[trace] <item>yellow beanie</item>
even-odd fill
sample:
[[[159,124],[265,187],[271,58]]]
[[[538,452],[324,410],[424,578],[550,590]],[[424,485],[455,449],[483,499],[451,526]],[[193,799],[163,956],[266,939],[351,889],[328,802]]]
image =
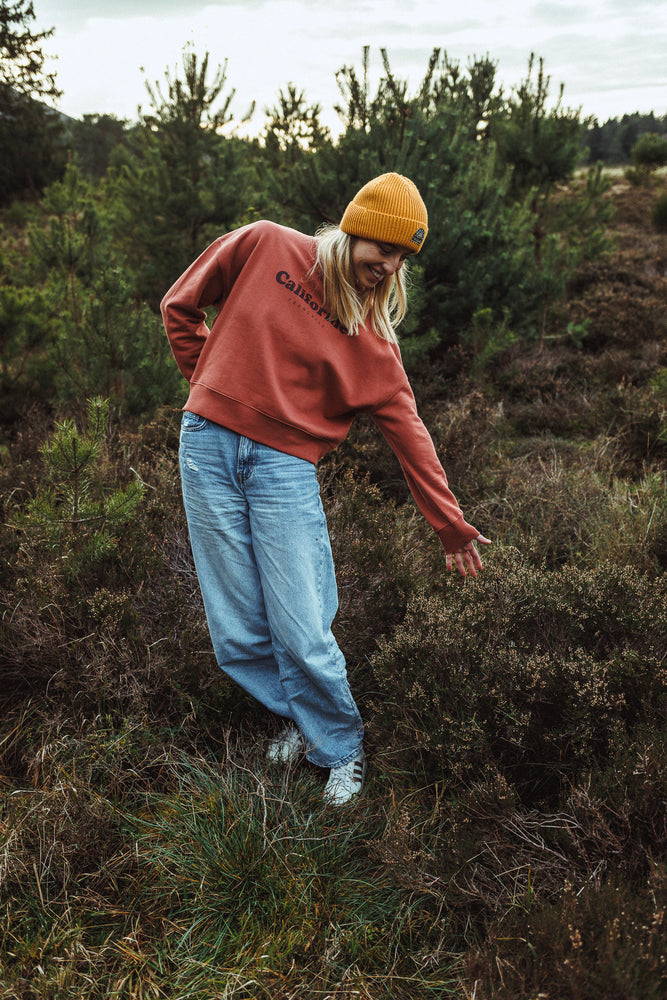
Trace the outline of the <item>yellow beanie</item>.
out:
[[[396,173],[386,173],[375,178],[361,188],[347,207],[340,223],[340,228],[343,232],[366,239],[394,244],[411,249],[418,254],[428,231],[428,218],[426,209],[417,188],[411,180]]]

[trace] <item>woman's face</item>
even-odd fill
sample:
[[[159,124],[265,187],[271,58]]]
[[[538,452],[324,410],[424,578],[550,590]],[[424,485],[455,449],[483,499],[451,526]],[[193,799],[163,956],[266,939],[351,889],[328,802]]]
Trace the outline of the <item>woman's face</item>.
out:
[[[411,253],[409,249],[395,244],[372,241],[361,238],[354,238],[351,253],[352,264],[357,290],[363,292],[368,291],[377,285],[385,278],[392,275],[401,268],[405,260]]]

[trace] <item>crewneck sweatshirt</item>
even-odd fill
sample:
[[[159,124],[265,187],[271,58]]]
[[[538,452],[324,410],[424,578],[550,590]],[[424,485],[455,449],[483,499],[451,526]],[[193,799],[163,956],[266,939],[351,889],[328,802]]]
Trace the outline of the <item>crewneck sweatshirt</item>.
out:
[[[161,302],[162,317],[175,359],[191,389],[184,408],[256,441],[313,463],[343,442],[357,413],[369,414],[394,451],[416,503],[448,552],[454,552],[479,534],[466,522],[449,486],[430,436],[420,418],[397,346],[377,338],[368,322],[353,337],[329,312],[324,301],[322,281],[315,265],[316,245],[314,238],[267,221],[249,224],[215,240],[174,284]],[[211,307],[216,311],[210,330],[204,310]]]

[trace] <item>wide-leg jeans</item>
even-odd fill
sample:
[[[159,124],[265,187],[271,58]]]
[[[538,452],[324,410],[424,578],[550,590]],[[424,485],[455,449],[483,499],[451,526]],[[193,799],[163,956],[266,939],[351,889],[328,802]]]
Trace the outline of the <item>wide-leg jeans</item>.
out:
[[[214,651],[220,668],[271,711],[294,722],[303,736],[309,761],[323,767],[337,767],[355,758],[363,741],[363,723],[349,688],[345,660],[330,629],[338,604],[332,553],[314,464],[246,438],[187,410],[182,419],[179,457],[184,501],[192,549]]]

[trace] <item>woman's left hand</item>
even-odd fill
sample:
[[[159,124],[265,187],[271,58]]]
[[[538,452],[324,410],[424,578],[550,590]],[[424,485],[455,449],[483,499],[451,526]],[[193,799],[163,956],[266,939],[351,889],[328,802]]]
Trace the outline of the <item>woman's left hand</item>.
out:
[[[472,540],[453,553],[446,553],[446,567],[449,572],[453,569],[454,563],[460,574],[465,577],[468,573],[473,577],[477,577],[477,571],[482,569],[483,564],[476,547],[475,543],[488,544],[492,544],[489,539],[480,534],[473,540]]]

